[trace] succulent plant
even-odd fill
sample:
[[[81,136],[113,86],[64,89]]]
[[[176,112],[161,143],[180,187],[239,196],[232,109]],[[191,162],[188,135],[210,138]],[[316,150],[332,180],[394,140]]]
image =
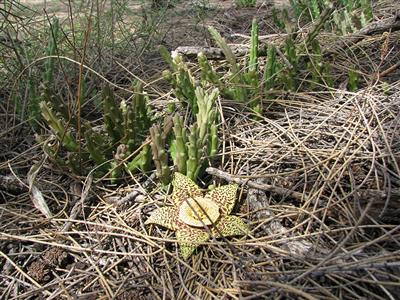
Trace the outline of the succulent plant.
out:
[[[221,88],[222,86],[221,80],[221,76],[215,71],[204,54],[204,53],[200,52],[197,57],[199,66],[200,67],[201,77],[201,81],[203,86],[206,86],[210,84],[213,84]]]
[[[104,163],[108,160],[107,155],[107,151],[110,146],[106,138],[99,132],[95,132],[89,124],[86,124],[84,132],[84,136],[86,141],[86,149],[88,150],[90,157],[95,163],[97,166],[101,166],[100,168],[105,172],[109,166]]]
[[[48,125],[63,147],[62,151],[55,151],[48,145],[43,147],[45,151],[54,156],[54,161],[69,167],[71,171],[80,175],[85,174],[95,167],[95,176],[102,176],[109,172],[111,181],[115,181],[122,176],[124,168],[130,172],[139,170],[144,171],[149,170],[151,161],[150,146],[146,143],[142,146],[148,135],[148,131],[153,121],[151,112],[147,103],[147,96],[143,91],[142,84],[136,83],[133,88],[134,96],[128,101],[123,100],[119,105],[115,99],[114,93],[108,86],[103,89],[102,96],[104,114],[103,118],[104,124],[94,127],[89,122],[81,121],[85,125],[80,128],[81,133],[79,138],[72,133],[79,131],[72,127],[75,123],[73,118],[66,122],[62,113],[51,107],[49,103],[43,101],[40,105],[42,115]],[[43,98],[47,99],[49,95],[45,93]],[[130,162],[125,160],[131,155]],[[137,156],[132,156],[134,152]]]
[[[201,243],[205,243],[213,237],[217,238],[233,236],[245,235],[249,232],[249,228],[241,218],[237,216],[231,215],[233,209],[236,203],[236,195],[238,186],[235,184],[224,185],[216,188],[204,195],[196,184],[187,177],[179,173],[175,173],[173,181],[173,192],[170,198],[173,205],[159,208],[153,212],[144,224],[156,224],[167,228],[176,232],[176,238],[179,245],[182,258],[186,260],[191,256]]]
[[[72,133],[71,128],[65,121],[62,116],[54,112],[50,106],[50,104],[44,101],[40,103],[40,108],[44,119],[47,123],[51,129],[53,133],[62,143],[62,144],[68,151],[75,152],[79,151],[79,147],[80,147]]]
[[[113,92],[109,86],[105,86],[102,93],[103,103],[104,121],[105,127],[113,145],[117,145],[121,142],[123,135],[123,123],[124,119],[121,111],[119,106],[116,102]]]
[[[211,26],[208,28],[211,35],[216,43],[221,49],[224,54],[226,59],[230,66],[230,73],[229,80],[232,85],[231,90],[223,91],[228,95],[232,95],[233,99],[240,102],[245,102],[247,99],[247,94],[245,86],[246,84],[243,74],[242,74],[236,58],[234,54],[229,46],[224,39],[220,34],[214,27]]]
[[[201,166],[202,150],[202,146],[199,134],[199,129],[196,122],[190,127],[189,132],[190,132],[188,140],[187,147],[188,157],[186,165],[187,165],[186,175],[190,178],[194,180],[198,175],[200,171]]]
[[[170,179],[168,153],[166,147],[169,146],[169,150],[175,169],[191,178],[194,181],[206,166],[207,158],[212,158],[216,155],[218,148],[217,115],[215,107],[215,103],[219,93],[218,89],[214,89],[208,94],[203,88],[197,87],[195,93],[198,110],[195,116],[195,120],[187,130],[183,118],[178,114],[164,122],[164,130],[162,131],[160,125],[155,125],[150,129],[152,153],[158,176],[164,184],[170,183]],[[174,131],[170,134],[171,126]]]
[[[210,94],[206,93],[203,88],[197,87],[195,92],[198,105],[198,112],[196,115],[196,119],[199,130],[199,135],[200,141],[202,145],[206,144],[206,139],[209,132],[210,126],[211,124],[215,123],[216,117],[215,102],[219,94],[218,89],[213,89]]]
[[[188,156],[187,149],[186,144],[187,146],[187,131],[184,126],[183,118],[177,114],[173,117],[173,126],[174,136],[173,147],[171,151],[171,154],[174,164],[177,168],[178,172],[186,173],[186,167]]]
[[[116,183],[118,179],[122,176],[123,170],[123,163],[126,158],[128,154],[128,146],[124,144],[119,144],[114,154],[114,157],[111,163],[110,172],[110,179],[112,183]]]
[[[322,55],[321,48],[319,43],[317,39],[314,39],[311,43],[311,52],[310,57],[309,55],[310,60],[307,64],[307,66],[312,76],[311,84],[310,85],[311,89],[315,89],[319,83],[323,80],[323,72]]]
[[[194,79],[189,69],[183,60],[182,56],[178,54],[171,56],[167,49],[165,47],[161,46],[159,50],[162,56],[169,65],[171,70],[164,70],[163,75],[164,79],[168,81],[172,85],[174,92],[176,96],[180,101],[182,103],[189,106],[193,113],[197,113],[197,105],[195,97],[195,84]]]
[[[251,100],[249,103],[249,107],[253,109],[258,108],[255,110],[258,114],[260,111],[261,106],[260,101],[258,95],[260,94],[259,87],[259,80],[258,63],[259,53],[258,55],[259,49],[259,28],[257,20],[254,18],[252,22],[251,39],[250,52],[249,56],[248,67],[247,66],[248,71],[244,75],[245,80],[249,88],[248,95]]]
[[[142,150],[140,151],[138,155],[134,156],[132,160],[126,164],[126,170],[129,172],[134,172],[138,170],[144,172],[150,170],[151,160],[151,148],[149,144],[145,143],[143,146]]]
[[[166,143],[168,132],[169,134],[170,127],[169,123],[164,122],[164,131],[162,131],[160,125],[156,124],[151,127],[150,130],[151,142],[151,146],[153,158],[154,163],[156,167],[156,172],[157,176],[165,186],[170,183],[170,171],[168,163],[168,154],[166,148]],[[169,128],[166,129],[167,125]]]
[[[271,89],[275,86],[275,82],[277,81],[278,65],[276,54],[276,49],[274,45],[270,45],[268,46],[267,55],[267,61],[264,73],[264,80],[265,80],[264,84],[265,94],[266,92],[267,96]]]

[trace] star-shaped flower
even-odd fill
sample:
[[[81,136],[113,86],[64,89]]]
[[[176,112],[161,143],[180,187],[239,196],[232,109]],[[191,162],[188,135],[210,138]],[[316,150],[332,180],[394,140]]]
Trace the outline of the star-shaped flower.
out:
[[[171,196],[173,206],[162,207],[154,211],[144,224],[157,224],[167,228],[176,232],[176,237],[180,247],[180,253],[185,260],[189,258],[200,244],[206,242],[211,238],[210,234],[216,237],[224,237],[242,235],[247,234],[248,228],[242,219],[236,216],[230,215],[235,204],[237,188],[237,184],[231,184],[218,187],[204,195],[196,184],[192,180],[180,173],[176,172],[172,183],[173,187],[173,192]]]

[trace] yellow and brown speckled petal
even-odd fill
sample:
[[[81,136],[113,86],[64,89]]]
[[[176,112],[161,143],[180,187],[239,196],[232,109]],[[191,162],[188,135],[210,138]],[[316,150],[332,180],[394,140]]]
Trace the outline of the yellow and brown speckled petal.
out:
[[[160,225],[174,231],[177,230],[178,211],[175,207],[167,206],[166,207],[162,207],[155,210],[151,213],[150,217],[146,220],[145,225],[150,224],[155,224]]]
[[[171,196],[172,201],[174,205],[178,206],[186,199],[190,197],[193,198],[197,196],[202,196],[202,193],[199,187],[189,178],[182,174],[178,172],[175,172],[173,181],[172,182],[173,188],[173,192]]]
[[[183,259],[186,260],[189,258],[200,244],[209,241],[209,235],[205,229],[191,227],[181,222],[178,222],[178,228],[176,232],[176,237],[180,248],[180,252]]]
[[[227,215],[229,215],[235,206],[237,189],[238,189],[238,185],[236,184],[228,184],[230,185],[226,185],[218,187],[213,190],[206,195],[207,199],[209,197],[211,200],[218,204],[221,210],[222,214]]]
[[[216,224],[216,228],[213,228],[212,232],[215,237],[220,237],[239,236],[248,234],[249,230],[248,226],[246,224],[240,217],[234,216],[225,216]]]

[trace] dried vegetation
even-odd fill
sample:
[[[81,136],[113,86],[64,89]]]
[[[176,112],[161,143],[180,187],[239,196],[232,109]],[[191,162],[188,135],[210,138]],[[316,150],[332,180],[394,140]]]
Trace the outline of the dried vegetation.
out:
[[[173,233],[158,227],[150,227],[143,225],[152,210],[165,204],[166,192],[155,177],[154,172],[131,174],[116,185],[107,181],[72,175],[68,171],[56,167],[45,157],[25,121],[18,117],[11,100],[20,82],[2,83],[1,121],[0,210],[0,299],[31,299],[42,297],[49,299],[277,299],[396,299],[400,293],[400,91],[399,79],[400,38],[399,27],[355,38],[351,35],[339,39],[327,34],[319,40],[330,59],[336,86],[306,91],[299,88],[297,92],[274,91],[271,96],[261,101],[264,114],[255,116],[244,109],[244,104],[225,99],[218,102],[221,125],[219,135],[221,141],[217,157],[200,184],[204,186],[234,181],[241,183],[240,204],[235,212],[249,223],[252,232],[246,237],[209,241],[188,261],[181,260]],[[138,57],[132,55],[121,59],[105,48],[94,56],[90,51],[85,59],[90,68],[103,73],[103,78],[87,75],[89,91],[105,79],[124,89],[130,75],[121,64],[124,60],[131,71],[140,74],[150,91],[152,102],[161,112],[171,95],[165,82],[160,82],[160,71],[164,69],[159,56],[147,54],[139,45],[140,35],[135,34]],[[235,26],[238,33],[249,35],[251,16],[268,10],[261,7],[243,10],[231,8],[220,12],[243,20]],[[377,19],[384,20],[392,16],[396,9],[395,1],[381,1],[373,8]],[[347,73],[355,67],[361,75],[358,90],[351,92],[347,88]],[[38,208],[41,204],[31,194],[33,185],[39,189],[52,216],[47,218]],[[227,20],[202,19],[229,36]],[[84,113],[96,120],[98,113],[93,105]],[[68,89],[60,76],[53,81],[63,89]],[[273,23],[266,17],[261,22],[261,30]],[[36,167],[33,178],[28,173],[34,162]],[[139,58],[143,69],[132,67]],[[7,70],[0,66],[3,81]],[[195,74],[198,68],[195,64],[189,64]],[[182,15],[174,21],[188,21]],[[244,43],[241,37],[236,37],[236,43]],[[309,84],[302,77],[300,86]],[[25,69],[17,78],[25,78]],[[173,39],[167,33],[166,40]],[[146,65],[153,68],[147,72]],[[298,28],[305,31],[310,27]]]

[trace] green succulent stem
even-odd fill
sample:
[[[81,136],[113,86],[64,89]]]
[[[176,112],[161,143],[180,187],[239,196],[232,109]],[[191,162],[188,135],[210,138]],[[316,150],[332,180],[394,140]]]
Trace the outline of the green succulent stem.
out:
[[[268,46],[267,57],[267,62],[264,75],[265,79],[265,87],[264,85],[265,92],[268,96],[269,91],[275,86],[275,82],[277,73],[277,66],[276,49],[274,45],[270,45]]]
[[[238,101],[243,102],[247,101],[247,93],[245,88],[246,82],[238,64],[236,58],[231,49],[228,45],[225,40],[216,29],[211,26],[208,28],[211,35],[224,54],[230,66],[231,71],[230,82],[234,85],[232,92],[228,92],[228,94],[232,94],[233,98]]]
[[[173,119],[174,124],[173,129],[175,137],[174,143],[175,149],[174,154],[171,150],[171,155],[174,161],[174,165],[176,165],[179,172],[186,173],[186,162],[188,158],[187,155],[186,142],[187,144],[187,133],[184,127],[183,121],[182,117],[176,114]]]
[[[249,72],[257,72],[258,68],[258,58],[259,38],[259,28],[258,23],[256,18],[253,18],[252,24],[251,37],[250,55],[249,56],[248,68]]]
[[[102,95],[103,101],[104,121],[106,130],[111,139],[112,143],[115,145],[119,144],[124,135],[123,124],[123,116],[121,112],[120,108],[117,104],[113,92],[109,86],[106,86],[103,90]]]
[[[101,172],[105,172],[109,169],[109,165],[106,164],[107,160],[106,153],[106,147],[110,147],[102,134],[98,132],[95,132],[87,123],[84,134],[86,141],[86,147],[91,159],[92,159],[99,168]]]
[[[209,83],[211,83],[218,86],[218,87],[222,87],[222,84],[220,80],[220,77],[210,64],[206,56],[201,52],[198,55],[198,62],[200,67],[201,75],[201,79],[203,86],[205,86]]]
[[[350,70],[348,73],[349,78],[348,82],[348,86],[350,91],[353,92],[357,91],[359,87],[358,85],[359,77],[358,72],[354,70]]]
[[[166,144],[166,134],[161,131],[160,125],[153,125],[150,129],[151,142],[151,146],[153,158],[154,163],[156,167],[156,172],[157,176],[161,181],[165,185],[169,184],[171,179],[170,176],[170,170],[168,164],[168,156],[165,148]]]
[[[209,154],[210,159],[212,159],[216,156],[218,149],[219,140],[218,139],[218,129],[216,125],[217,124],[212,124],[210,128],[210,134],[211,140]]]
[[[199,172],[201,167],[200,163],[201,155],[201,147],[199,135],[199,130],[197,126],[197,124],[193,124],[190,128],[190,132],[188,144],[188,152],[187,169],[186,173],[187,177],[193,180],[195,180],[198,175]]]
[[[218,97],[219,93],[218,89],[213,89],[210,94],[206,93],[201,87],[197,87],[195,92],[198,104],[199,110],[196,116],[197,124],[199,131],[199,138],[202,145],[206,145],[206,140],[210,125],[214,123],[216,118],[216,112],[214,108],[214,104],[217,97]]]
[[[67,150],[73,152],[78,152],[80,148],[79,144],[75,139],[70,129],[61,116],[57,116],[53,111],[47,102],[43,101],[40,104],[41,113],[46,122],[58,139]]]
[[[188,105],[191,109],[193,113],[197,113],[197,104],[195,100],[195,84],[194,79],[189,70],[187,66],[184,62],[182,56],[178,55],[172,57],[168,51],[165,47],[161,46],[159,50],[161,54],[164,59],[169,65],[171,70],[167,70],[163,71],[163,75],[164,79],[168,81],[172,86],[174,90],[175,95],[183,104]]]
[[[138,170],[144,172],[146,172],[150,170],[151,158],[151,149],[150,145],[147,143],[145,144],[144,144],[142,149],[139,153],[138,155],[134,156],[134,157],[128,164],[127,162],[126,169],[130,172],[135,172]]]

